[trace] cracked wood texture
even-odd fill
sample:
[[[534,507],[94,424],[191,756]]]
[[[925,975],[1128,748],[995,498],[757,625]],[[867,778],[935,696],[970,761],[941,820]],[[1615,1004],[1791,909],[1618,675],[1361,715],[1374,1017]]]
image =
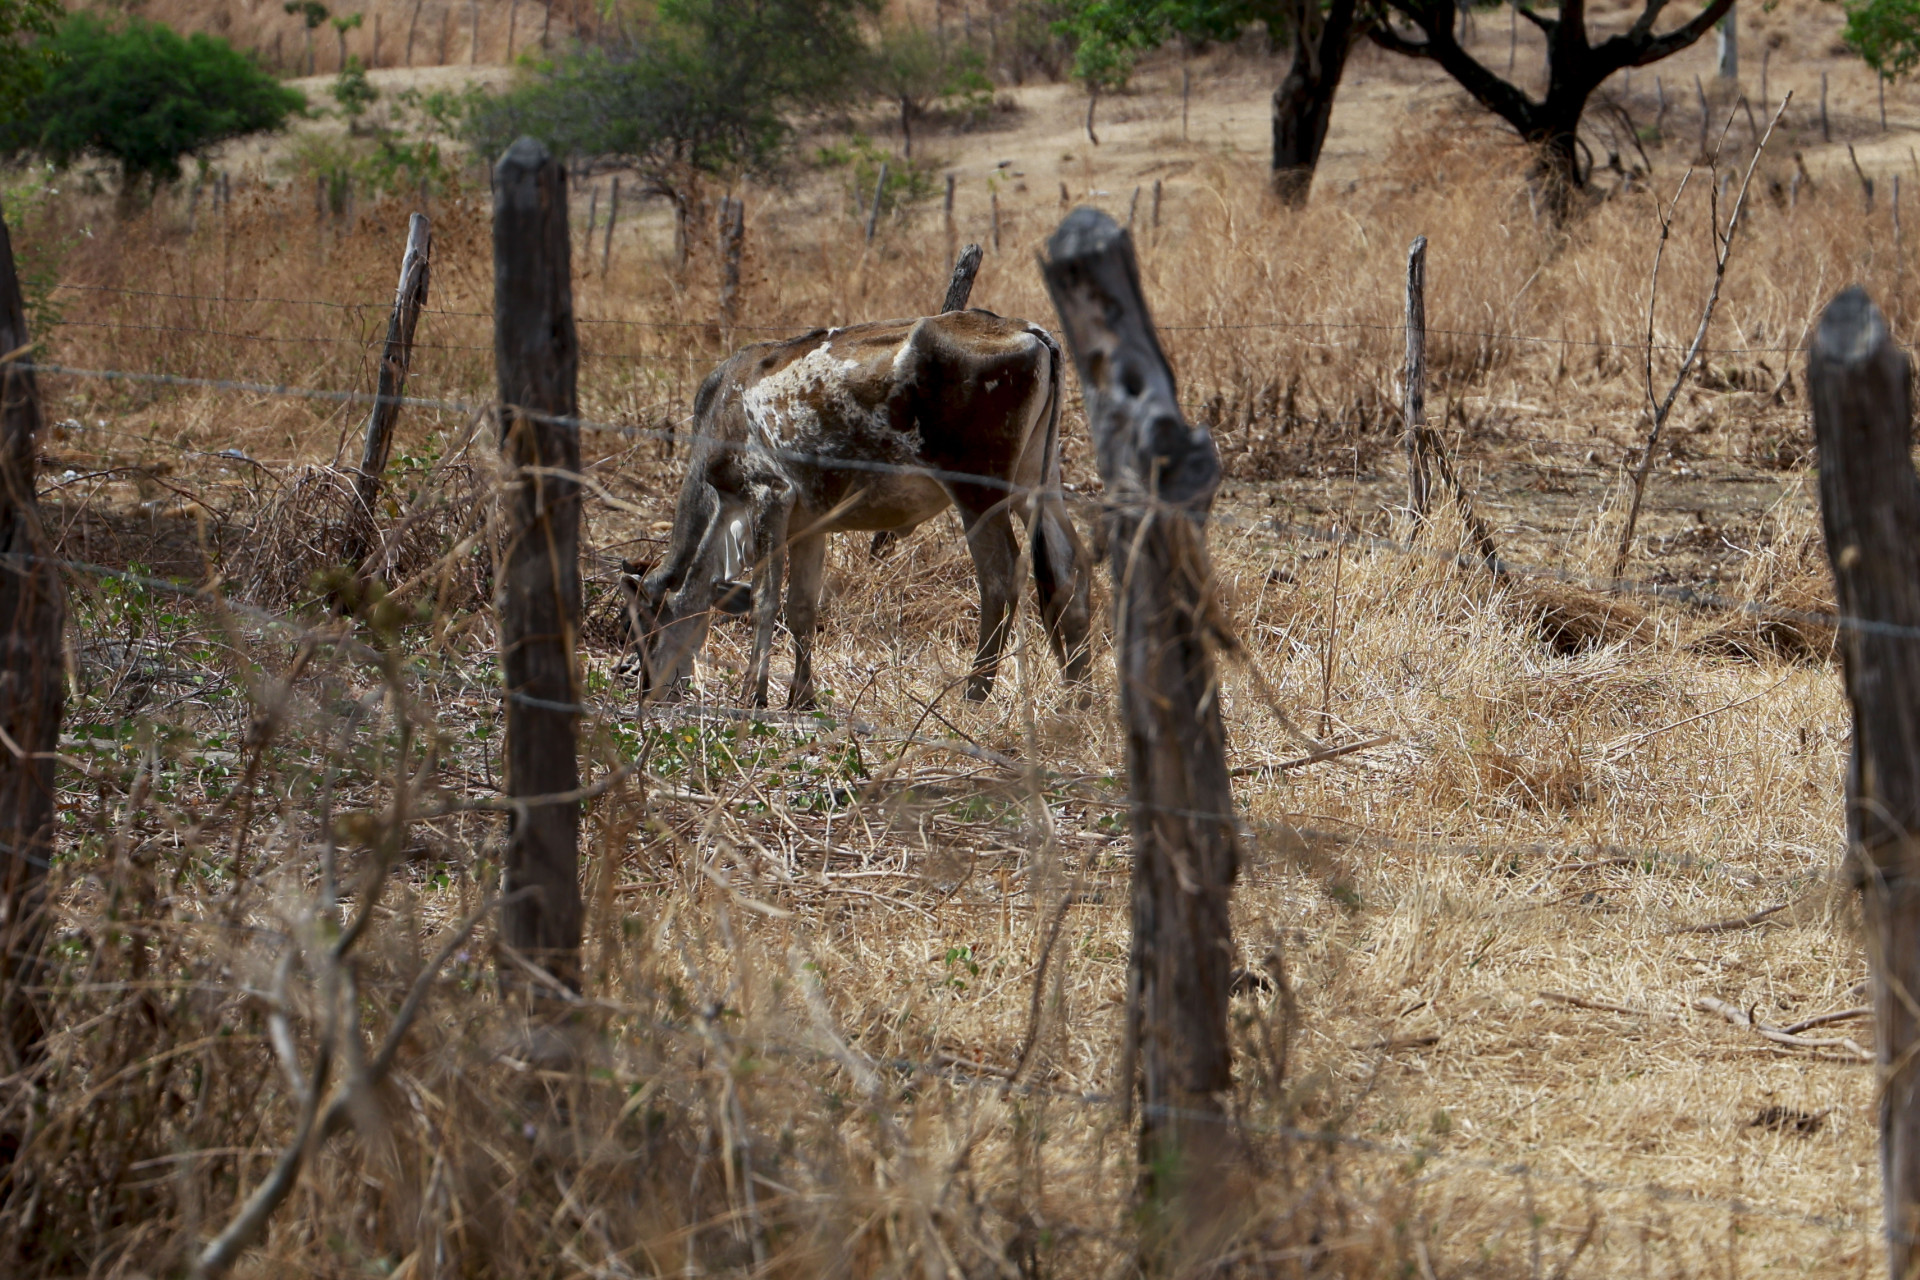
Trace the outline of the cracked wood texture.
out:
[[[1911,1278],[1920,1268],[1920,1013],[1911,994],[1920,992],[1920,749],[1920,484],[1910,460],[1912,412],[1910,363],[1867,294],[1856,286],[1840,294],[1823,312],[1809,356],[1808,379],[1818,451],[1822,522],[1841,614],[1850,620],[1838,629],[1845,686],[1855,721],[1846,802],[1849,864],[1862,893],[1877,1034],[1884,1210],[1890,1275]]]
[[[570,285],[570,250],[565,169],[538,143],[523,137],[506,151],[494,173],[495,343],[503,459],[511,469],[506,556],[497,601],[505,685],[507,791],[511,797],[530,798],[573,792],[580,786],[575,734],[580,684],[575,656],[581,596],[579,572],[579,450],[576,389],[578,351]],[[579,802],[566,801],[520,806],[512,817],[502,908],[503,943],[569,986],[578,989],[582,912],[578,875]]]
[[[6,735],[0,742],[0,1055],[0,1074],[18,1073],[37,1053],[45,1032],[37,1001],[30,995],[44,934],[44,888],[52,850],[55,817],[54,770],[66,680],[62,641],[65,616],[64,590],[38,510],[34,484],[36,449],[42,418],[35,376],[27,364],[29,339],[8,230],[0,221],[0,352],[8,356],[0,364],[0,728]],[[10,1160],[12,1141],[0,1134],[0,1170]]]
[[[1114,594],[1119,699],[1126,732],[1131,824],[1135,849],[1125,1088],[1139,1101],[1144,1189],[1150,1201],[1169,1211],[1164,1246],[1176,1250],[1224,1206],[1217,1179],[1228,1157],[1222,1103],[1232,1081],[1228,1010],[1232,948],[1228,903],[1239,860],[1214,654],[1224,639],[1205,540],[1205,520],[1221,474],[1211,433],[1183,420],[1169,367],[1146,307],[1130,235],[1103,213],[1082,207],[1068,216],[1052,236],[1042,270],[1081,380],[1101,478]]]

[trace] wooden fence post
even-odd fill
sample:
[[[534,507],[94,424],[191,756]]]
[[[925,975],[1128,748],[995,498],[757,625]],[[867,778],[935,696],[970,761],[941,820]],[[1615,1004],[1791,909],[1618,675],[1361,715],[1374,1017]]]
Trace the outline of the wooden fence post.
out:
[[[946,238],[946,251],[949,257],[953,256],[957,241],[957,235],[954,218],[954,207],[956,188],[956,176],[950,172],[946,175],[945,186],[944,213],[944,226]]]
[[[510,146],[496,167],[494,184],[495,340],[503,458],[513,470],[506,557],[497,602],[505,686],[507,793],[517,799],[575,792],[579,784],[575,731],[581,685],[574,655],[580,613],[577,373],[578,351],[570,287],[570,243],[565,169],[539,143],[524,137]],[[505,946],[577,990],[582,917],[578,872],[579,802],[567,800],[520,807],[510,823],[501,936]],[[511,987],[533,990],[528,984],[503,963],[502,977]]]
[[[618,216],[620,200],[620,177],[616,174],[612,179],[608,214],[604,235],[602,263],[602,277],[605,277],[609,269],[615,224]]]
[[[66,684],[63,644],[66,599],[50,541],[40,520],[34,486],[36,447],[42,419],[35,377],[27,363],[29,338],[7,227],[0,220],[0,349],[10,354],[0,366],[0,727],[7,734],[0,746],[0,1055],[0,1072],[16,1074],[38,1054],[45,1030],[38,1000],[33,995],[45,931],[44,892],[53,846],[55,816],[54,773]]]
[[[719,288],[719,306],[722,324],[727,329],[726,342],[731,343],[731,329],[735,322],[744,235],[744,202],[742,198],[722,196],[718,224],[721,274]]]
[[[1408,252],[1406,294],[1406,355],[1403,412],[1404,443],[1407,460],[1408,500],[1417,527],[1425,522],[1430,507],[1430,482],[1424,448],[1424,399],[1426,368],[1426,325],[1424,296],[1427,238],[1422,235],[1413,241]]]
[[[1920,991],[1920,499],[1920,484],[1910,460],[1912,417],[1910,360],[1890,335],[1884,317],[1860,288],[1842,292],[1823,313],[1808,358],[1808,382],[1818,450],[1822,523],[1836,586],[1838,611],[1850,621],[1838,630],[1844,680],[1854,719],[1846,808],[1850,870],[1862,892],[1877,1040],[1884,1209],[1890,1275],[1903,1280],[1920,1268],[1920,1015],[1909,992]]]
[[[415,213],[410,216],[409,231],[379,370],[375,400],[366,425],[363,453],[355,483],[357,501],[348,559],[358,572],[372,549],[377,505],[409,370],[415,330],[428,296],[431,252],[431,227],[426,214]]]
[[[1218,1180],[1228,1160],[1222,1098],[1232,1082],[1228,1008],[1232,944],[1228,910],[1238,848],[1213,652],[1223,642],[1203,526],[1221,471],[1210,431],[1186,423],[1142,293],[1131,237],[1106,214],[1083,206],[1069,215],[1053,234],[1042,271],[1080,377],[1101,477],[1114,596],[1119,696],[1126,737],[1134,864],[1128,1013],[1122,1088],[1129,1107],[1138,1092],[1143,1188],[1176,1234],[1224,1210]]]
[[[967,307],[971,292],[983,255],[981,246],[976,243],[969,243],[956,260],[951,279],[940,308],[941,313],[960,311]]]
[[[889,169],[887,162],[881,161],[865,228],[865,241],[870,245],[875,235],[880,215]]]

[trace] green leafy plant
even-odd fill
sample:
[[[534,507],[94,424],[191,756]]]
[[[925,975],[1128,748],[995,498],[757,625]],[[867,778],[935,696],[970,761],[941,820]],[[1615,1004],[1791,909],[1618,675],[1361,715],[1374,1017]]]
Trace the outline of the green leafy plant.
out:
[[[350,121],[356,122],[379,97],[379,91],[371,83],[358,57],[347,58],[330,92]]]
[[[120,169],[123,212],[143,190],[151,191],[180,177],[182,161],[236,137],[278,129],[306,104],[303,95],[283,86],[223,40],[199,32],[187,38],[162,25],[133,19],[114,27],[85,12],[69,15],[50,44],[60,58],[43,87],[0,125],[0,150],[12,156],[39,155],[62,169],[87,156],[113,161]]]
[[[1920,0],[1858,0],[1847,5],[1843,41],[1878,73],[1892,80],[1909,74],[1920,61]]]
[[[983,117],[992,105],[992,84],[985,74],[984,61],[978,51],[962,44],[938,38],[916,23],[900,22],[882,27],[878,41],[869,56],[864,77],[872,92],[898,105],[905,156],[913,157],[913,123],[936,105],[950,105],[975,118]]]
[[[328,8],[317,0],[286,0],[282,7],[285,13],[302,18],[306,42],[308,76],[315,74],[314,31],[328,20],[329,14]]]
[[[846,100],[862,53],[856,18],[871,7],[870,0],[661,0],[648,32],[623,42],[568,53],[525,73],[523,81],[504,94],[465,101],[462,134],[482,154],[495,154],[519,135],[533,135],[557,153],[616,160],[636,169],[660,194],[683,196],[703,176],[772,170],[783,160],[798,115]]]
[[[938,190],[938,165],[924,157],[919,161],[900,162],[864,135],[854,134],[843,144],[820,147],[815,154],[815,163],[822,168],[847,170],[849,207],[861,216],[871,207],[882,164],[886,165],[886,182],[880,193],[882,215],[889,215],[897,209],[931,198]]]
[[[45,39],[57,31],[62,8],[56,0],[0,0],[0,116],[16,113],[26,101],[43,88],[48,74],[58,64],[59,54]]]
[[[335,31],[339,42],[338,67],[344,72],[348,64],[348,57],[346,47],[346,36],[349,31],[360,28],[364,21],[364,15],[359,13],[348,15],[334,16],[329,19],[329,23]]]

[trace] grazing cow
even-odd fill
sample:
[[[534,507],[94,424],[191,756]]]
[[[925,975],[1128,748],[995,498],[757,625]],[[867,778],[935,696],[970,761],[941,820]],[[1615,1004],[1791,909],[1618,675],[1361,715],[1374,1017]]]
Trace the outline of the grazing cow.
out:
[[[1088,678],[1089,562],[1060,497],[1059,433],[1064,364],[1059,347],[1043,328],[974,310],[827,330],[743,348],[709,375],[696,396],[690,466],[678,498],[668,552],[657,568],[629,565],[622,579],[634,645],[620,666],[640,673],[643,696],[672,697],[689,674],[713,613],[754,613],[754,639],[749,688],[753,705],[766,706],[770,658],[783,575],[787,576],[785,617],[797,651],[788,705],[805,709],[814,703],[811,653],[828,533],[853,530],[904,533],[953,505],[959,510],[975,566],[981,599],[978,650],[965,692],[970,699],[986,698],[1007,641],[1023,575],[1011,518],[1017,513],[1028,527],[1036,591],[1049,640],[1070,682]],[[752,587],[734,578],[742,562],[752,566]]]

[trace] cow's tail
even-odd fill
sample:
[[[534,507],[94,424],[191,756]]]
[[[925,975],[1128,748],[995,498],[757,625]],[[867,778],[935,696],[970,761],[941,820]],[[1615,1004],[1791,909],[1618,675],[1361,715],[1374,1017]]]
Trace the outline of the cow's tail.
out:
[[[1062,349],[1050,331],[1039,325],[1029,325],[1029,332],[1036,336],[1048,350],[1050,373],[1041,483],[1043,490],[1059,491],[1061,483],[1061,457],[1060,426],[1063,414],[1064,390],[1064,359]],[[1034,494],[1035,517],[1042,494]]]

